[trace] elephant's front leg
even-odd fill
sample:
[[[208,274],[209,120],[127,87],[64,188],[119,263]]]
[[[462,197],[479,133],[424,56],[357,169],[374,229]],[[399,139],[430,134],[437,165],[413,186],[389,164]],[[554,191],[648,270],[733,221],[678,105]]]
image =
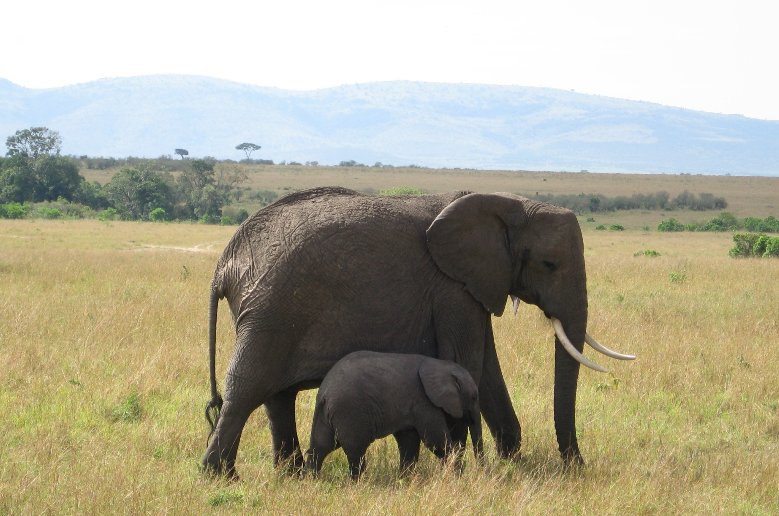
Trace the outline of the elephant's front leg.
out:
[[[479,384],[479,398],[482,414],[495,440],[498,454],[504,458],[519,457],[521,442],[521,428],[511,402],[498,360],[494,343],[491,325],[487,325],[483,370]]]
[[[293,390],[287,390],[279,393],[270,398],[265,404],[266,411],[272,436],[274,465],[277,466],[281,465],[286,466],[292,471],[298,471],[302,468],[304,461],[296,428],[295,403],[297,391]]]
[[[418,460],[421,440],[419,435],[415,429],[408,429],[396,432],[393,434],[398,446],[400,457],[400,474],[405,474],[413,467]]]

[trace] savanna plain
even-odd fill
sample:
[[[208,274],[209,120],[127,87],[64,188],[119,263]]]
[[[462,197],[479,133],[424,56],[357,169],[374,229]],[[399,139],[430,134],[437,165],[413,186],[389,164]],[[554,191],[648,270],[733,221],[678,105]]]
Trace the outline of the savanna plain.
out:
[[[198,467],[209,432],[202,413],[208,398],[207,306],[211,271],[236,226],[84,220],[0,220],[0,386],[0,514],[59,513],[284,513],[453,514],[527,513],[778,514],[779,503],[779,259],[731,259],[732,233],[660,233],[654,228],[666,216],[689,222],[713,217],[717,212],[632,211],[582,216],[589,289],[590,333],[608,346],[639,356],[634,363],[597,359],[612,371],[605,374],[581,368],[576,420],[586,467],[565,470],[559,460],[552,420],[553,332],[538,309],[526,305],[493,320],[499,357],[523,431],[522,456],[517,460],[498,460],[489,437],[487,464],[477,466],[469,450],[461,476],[426,452],[413,475],[397,476],[398,454],[393,440],[378,441],[369,449],[366,473],[358,483],[351,483],[342,451],[329,456],[320,479],[290,477],[272,467],[270,434],[263,409],[254,413],[244,432],[236,464],[242,480],[234,483],[203,477]],[[311,170],[267,167],[247,171],[252,186],[282,192],[331,183],[367,191],[409,184],[428,192],[462,190],[621,195],[664,190],[674,194],[686,189],[725,197],[736,217],[779,215],[779,178],[624,175],[353,169]],[[225,302],[220,305],[217,361],[220,386],[233,347],[234,329]],[[298,398],[298,429],[307,444],[315,391],[305,391]],[[622,223],[624,231],[597,231],[596,225]]]

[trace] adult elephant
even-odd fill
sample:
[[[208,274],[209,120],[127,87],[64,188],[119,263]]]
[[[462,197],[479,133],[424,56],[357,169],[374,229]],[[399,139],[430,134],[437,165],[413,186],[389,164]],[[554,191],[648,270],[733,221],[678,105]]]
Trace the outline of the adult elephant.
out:
[[[508,296],[538,306],[556,325],[554,415],[559,450],[567,463],[582,463],[575,430],[575,402],[580,361],[598,368],[581,354],[587,331],[587,294],[581,230],[572,211],[509,194],[454,193],[413,197],[376,197],[340,188],[319,188],[291,194],[253,215],[240,226],[219,260],[212,283],[209,323],[211,399],[205,413],[217,413],[203,464],[206,470],[235,476],[235,458],[243,428],[251,412],[264,403],[270,423],[275,462],[293,459],[298,466],[302,461],[295,421],[295,396],[299,390],[316,387],[337,360],[355,350],[414,353],[451,360],[465,367],[479,386],[481,409],[501,456],[511,456],[519,451],[521,434],[497,357],[489,314],[502,315]],[[236,324],[236,347],[226,376],[224,402],[217,391],[215,373],[216,305],[226,297]]]

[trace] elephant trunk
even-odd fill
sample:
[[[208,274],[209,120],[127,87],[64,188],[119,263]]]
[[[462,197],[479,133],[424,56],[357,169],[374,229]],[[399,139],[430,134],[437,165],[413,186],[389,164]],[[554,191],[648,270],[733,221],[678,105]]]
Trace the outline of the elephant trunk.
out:
[[[558,444],[561,455],[566,464],[582,464],[583,460],[580,453],[576,435],[575,412],[577,387],[580,364],[564,347],[560,339],[566,335],[573,347],[581,354],[584,344],[587,317],[586,310],[577,316],[564,318],[562,322],[564,334],[555,338],[554,420]]]

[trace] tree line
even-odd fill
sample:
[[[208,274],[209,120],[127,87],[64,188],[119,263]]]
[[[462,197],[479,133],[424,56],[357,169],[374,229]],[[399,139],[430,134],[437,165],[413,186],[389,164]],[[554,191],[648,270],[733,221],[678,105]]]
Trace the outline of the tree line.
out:
[[[551,194],[520,194],[528,198],[553,204],[570,209],[578,214],[640,209],[649,210],[681,210],[686,209],[695,211],[718,210],[727,208],[727,200],[709,193],[694,194],[686,190],[672,198],[668,192],[663,191],[647,194],[634,194],[630,196],[620,196],[610,197],[600,194],[555,195]]]
[[[237,210],[231,221],[223,221],[222,208],[241,198],[243,190],[239,187],[247,178],[238,168],[218,167],[215,158],[185,160],[175,175],[169,171],[155,170],[151,161],[139,161],[131,166],[123,167],[106,185],[85,181],[74,159],[61,156],[61,138],[57,132],[42,126],[18,131],[6,139],[7,157],[0,157],[0,204],[5,205],[0,212],[0,216],[12,217],[23,216],[33,208],[28,203],[74,203],[102,213],[109,218],[117,217],[129,220],[149,219],[160,220],[199,220],[205,222],[239,222],[249,214]],[[44,215],[56,216],[56,212],[48,211]],[[49,210],[61,210],[57,208],[45,207]]]

